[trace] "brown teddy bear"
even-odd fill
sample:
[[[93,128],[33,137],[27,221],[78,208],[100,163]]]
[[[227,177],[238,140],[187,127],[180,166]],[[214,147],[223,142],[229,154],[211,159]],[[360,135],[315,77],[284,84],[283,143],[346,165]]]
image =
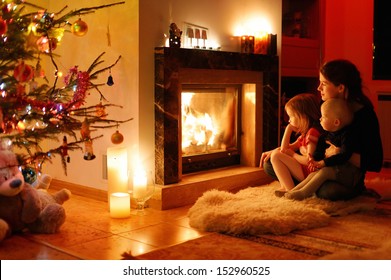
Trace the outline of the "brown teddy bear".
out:
[[[69,199],[71,194],[69,190],[63,189],[54,194],[51,194],[44,189],[35,188],[25,182],[22,174],[18,167],[18,162],[16,156],[7,146],[3,141],[0,145],[0,241],[13,233],[26,231],[27,230],[33,233],[54,233],[58,231],[61,226],[65,221],[66,215],[62,203]]]

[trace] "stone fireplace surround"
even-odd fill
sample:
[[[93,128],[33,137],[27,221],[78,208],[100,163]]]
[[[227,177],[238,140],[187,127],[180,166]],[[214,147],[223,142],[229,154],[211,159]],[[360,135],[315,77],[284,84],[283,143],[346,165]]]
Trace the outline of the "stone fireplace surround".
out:
[[[257,167],[262,151],[277,147],[278,140],[278,57],[276,56],[192,49],[159,47],[155,49],[155,179],[157,190],[150,202],[152,206],[163,210],[194,203],[199,196],[209,188],[231,190],[264,183],[270,179]],[[181,134],[181,84],[242,84],[241,122],[242,126],[241,137],[241,165],[182,175]]]

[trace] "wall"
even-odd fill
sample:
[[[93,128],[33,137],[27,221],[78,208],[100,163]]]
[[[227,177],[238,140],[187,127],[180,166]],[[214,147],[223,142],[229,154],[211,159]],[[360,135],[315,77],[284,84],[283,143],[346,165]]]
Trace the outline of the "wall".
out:
[[[373,27],[373,0],[363,0],[359,1],[353,0],[326,0],[325,46],[325,60],[340,58],[345,58],[350,60],[355,63],[361,72],[363,80],[369,91],[369,95],[376,108],[377,106],[377,92],[382,91],[391,92],[391,81],[386,81],[372,80],[372,49],[373,35],[372,31]]]
[[[133,117],[133,121],[120,125],[119,130],[124,136],[124,146],[128,147],[129,155],[137,151],[138,135],[138,59],[138,0],[127,0],[125,4],[95,11],[80,18],[88,24],[88,33],[82,37],[78,37],[68,32],[54,52],[61,56],[55,60],[63,73],[67,73],[71,67],[78,65],[80,70],[86,70],[101,52],[105,52],[102,67],[108,66],[115,62],[118,56],[122,57],[116,66],[111,70],[114,81],[113,87],[105,86],[101,87],[101,91],[110,104],[122,105],[122,109],[116,107],[107,110],[110,119],[121,120]],[[111,142],[110,136],[115,132],[116,128],[111,128],[92,132],[91,136],[103,135],[103,137],[93,142],[94,153],[97,157],[90,162],[83,159],[84,151],[77,150],[70,153],[70,161],[68,165],[66,176],[62,167],[60,157],[53,157],[52,162],[44,165],[43,172],[51,175],[57,179],[85,186],[101,189],[107,189],[107,181],[102,178],[103,155],[105,155],[108,147],[115,146]],[[36,0],[32,3],[48,8],[48,12],[58,12],[68,5],[66,12],[77,9],[105,5],[109,3],[119,2],[119,0],[89,0],[67,1],[44,1]],[[99,103],[99,97],[95,91],[91,91],[87,99],[88,105],[94,105]],[[109,73],[107,72],[100,75],[96,83],[106,83]],[[51,63],[47,62],[43,68],[50,79],[51,69]],[[59,142],[46,144],[58,146]],[[108,41],[108,32],[110,36],[111,46]],[[78,17],[69,20],[73,23]],[[75,140],[68,136],[68,141]]]
[[[65,73],[75,65],[79,65],[80,69],[86,69],[101,52],[105,51],[105,65],[110,65],[120,54],[122,58],[116,67],[111,70],[115,83],[113,87],[104,87],[104,94],[111,103],[122,105],[123,109],[108,110],[110,118],[120,120],[133,116],[134,120],[118,127],[125,138],[123,145],[128,147],[130,171],[134,167],[138,155],[145,168],[150,169],[154,167],[154,48],[165,45],[165,36],[168,32],[170,23],[175,21],[181,29],[184,21],[208,27],[210,32],[210,37],[219,42],[223,51],[239,51],[238,37],[233,36],[251,29],[257,29],[263,25],[265,21],[269,22],[268,32],[276,33],[280,41],[281,19],[281,0],[246,0],[242,1],[232,0],[190,0],[186,1],[176,0],[126,0],[125,4],[98,11],[82,17],[89,27],[88,33],[83,37],[78,37],[68,34],[56,51],[61,57],[60,67]],[[102,158],[106,153],[108,147],[114,146],[109,137],[114,133],[115,129],[102,130],[104,137],[94,141],[94,152],[97,158],[92,161],[83,161],[83,151],[70,152],[71,161],[68,165],[68,175],[65,175],[59,158],[53,158],[53,162],[46,165],[43,171],[60,180],[103,190],[107,189],[107,181],[102,179]],[[47,7],[49,12],[56,12],[68,5],[68,10],[102,5],[119,1],[92,0],[64,1],[34,0],[30,2]],[[100,101],[91,94],[87,104],[95,104]],[[100,82],[105,83],[109,73],[101,75]],[[111,46],[108,45],[107,34],[110,29]],[[50,72],[50,65],[46,65],[48,74]],[[281,44],[278,40],[278,53]],[[93,132],[92,137],[100,134]]]

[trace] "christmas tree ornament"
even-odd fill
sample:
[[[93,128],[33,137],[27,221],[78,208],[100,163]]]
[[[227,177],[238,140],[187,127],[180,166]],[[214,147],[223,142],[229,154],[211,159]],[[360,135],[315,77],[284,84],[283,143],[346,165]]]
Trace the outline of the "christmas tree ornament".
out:
[[[36,43],[39,51],[48,53],[56,49],[57,45],[57,39],[53,38],[49,38],[45,36],[43,36],[37,40]]]
[[[3,126],[3,132],[6,134],[10,134],[15,128],[16,127],[14,122],[10,120],[6,120],[8,121],[4,121]]]
[[[26,62],[22,61],[15,67],[13,76],[17,81],[22,83],[30,81],[33,78],[34,74],[33,68],[25,63]]]
[[[80,18],[72,24],[71,28],[71,32],[75,35],[80,37],[85,35],[87,33],[88,29],[88,25],[83,21]]]
[[[26,45],[26,49],[32,49],[36,50],[38,49],[37,42],[37,40],[41,37],[36,35],[32,32],[31,32],[27,35],[25,43]]]
[[[84,159],[87,160],[91,160],[95,159],[96,156],[94,155],[93,151],[92,140],[90,139],[86,141],[85,142],[85,150]]]
[[[87,118],[85,118],[81,125],[81,134],[82,140],[89,140],[91,139],[90,134],[91,130],[90,132],[90,125]]]
[[[63,142],[61,148],[62,156],[66,161],[67,162],[69,163],[70,161],[70,157],[68,153],[68,147],[67,138],[65,135],[63,138]]]
[[[20,120],[17,124],[17,126],[18,130],[22,131],[26,129],[27,126],[26,121],[27,120]]]
[[[37,174],[34,169],[30,168],[31,167],[26,167],[22,169],[22,173],[25,181],[26,183],[31,184],[37,180]]]
[[[63,28],[56,28],[52,30],[51,29],[50,36],[51,34],[50,38],[56,39],[57,42],[60,43],[64,35],[65,31],[65,29]]]
[[[111,38],[110,27],[108,23],[107,28],[107,34],[106,32],[107,38],[107,42],[109,47],[111,47]]]
[[[111,73],[111,71],[107,81],[107,85],[110,86],[114,85],[114,83]]]
[[[54,14],[45,12],[43,12],[42,16],[39,21],[40,27],[46,30],[51,29],[53,25],[54,18]]]
[[[0,36],[5,34],[7,31],[8,27],[6,22],[1,16],[0,19]]]
[[[105,106],[103,106],[101,102],[97,105],[96,106],[96,114],[99,118],[103,118],[102,119],[106,117]]]
[[[113,135],[112,133],[111,139],[111,142],[114,144],[119,144],[123,142],[124,138],[124,137],[117,129],[116,131]]]
[[[41,66],[40,61],[39,59],[35,67],[34,72],[34,77],[38,78],[38,77],[42,78],[45,77],[45,73]]]

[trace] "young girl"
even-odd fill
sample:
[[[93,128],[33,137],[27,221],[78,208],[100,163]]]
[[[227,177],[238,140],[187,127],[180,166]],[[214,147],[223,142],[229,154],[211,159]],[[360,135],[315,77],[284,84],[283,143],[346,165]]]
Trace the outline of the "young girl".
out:
[[[285,110],[289,118],[289,123],[286,128],[281,143],[281,147],[274,150],[269,153],[265,153],[261,159],[261,164],[270,157],[271,162],[274,168],[275,173],[281,185],[281,189],[276,191],[276,195],[281,196],[286,192],[292,189],[295,185],[293,179],[300,181],[307,177],[312,170],[309,169],[308,164],[316,147],[322,129],[319,122],[320,116],[320,99],[314,94],[304,93],[295,96],[288,101],[285,106]],[[291,137],[293,133],[299,136],[296,141],[290,143]]]

